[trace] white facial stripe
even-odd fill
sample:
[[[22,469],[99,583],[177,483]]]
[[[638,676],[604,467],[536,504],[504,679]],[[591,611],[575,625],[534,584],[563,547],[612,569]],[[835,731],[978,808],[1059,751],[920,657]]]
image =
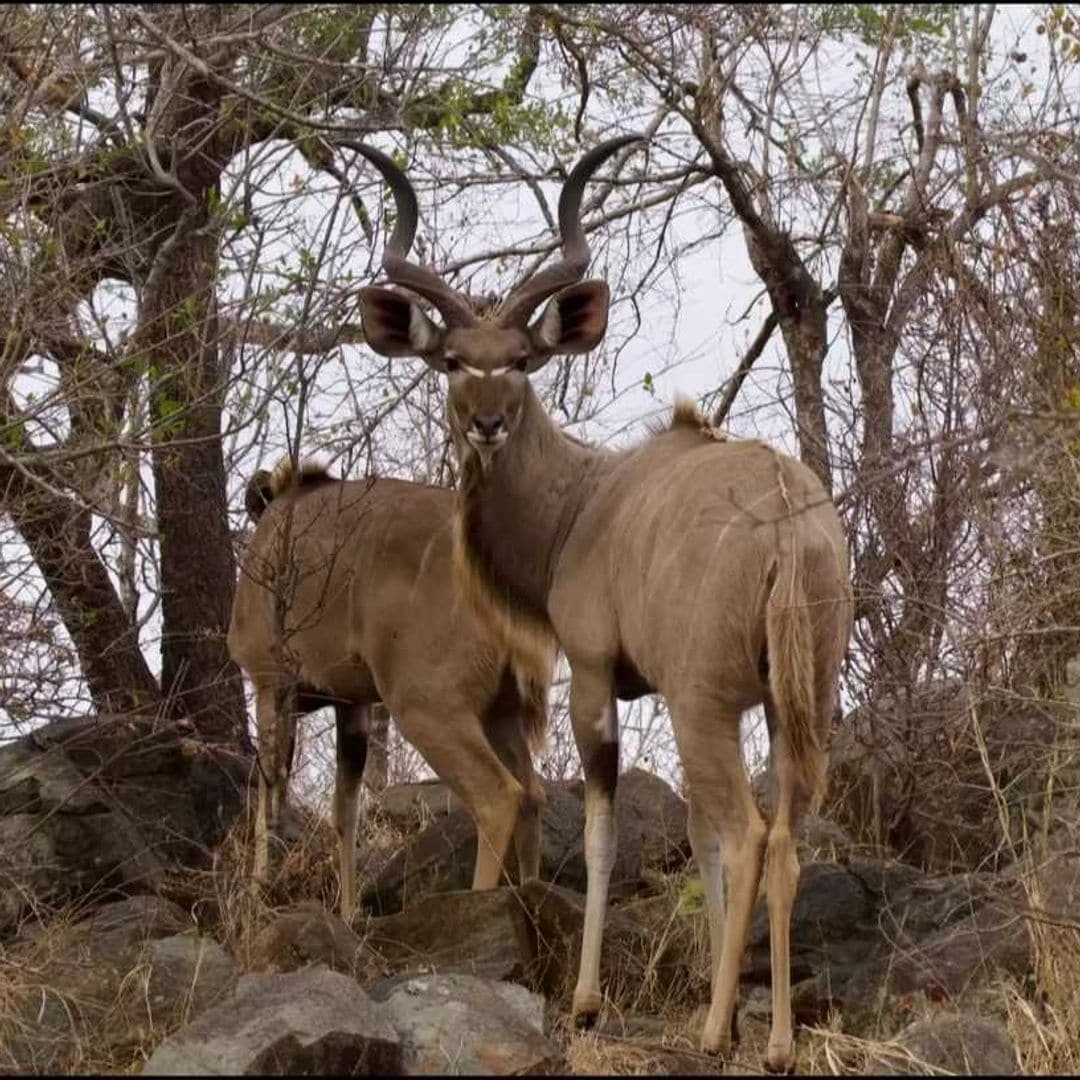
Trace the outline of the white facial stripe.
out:
[[[479,378],[484,378],[504,375],[511,370],[511,366],[504,366],[487,371],[462,363],[460,368],[470,375]]]

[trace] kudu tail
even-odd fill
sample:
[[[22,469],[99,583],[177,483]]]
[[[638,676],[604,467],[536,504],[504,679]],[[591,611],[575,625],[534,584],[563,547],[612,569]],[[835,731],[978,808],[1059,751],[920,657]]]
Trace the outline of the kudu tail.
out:
[[[253,522],[258,522],[266,508],[277,497],[290,488],[301,490],[335,481],[324,466],[309,461],[296,468],[289,457],[283,457],[271,472],[260,469],[250,479],[245,490],[245,509]]]
[[[821,743],[815,686],[815,642],[803,579],[803,568],[798,558],[795,532],[792,527],[789,534],[790,549],[782,552],[776,568],[776,577],[766,606],[766,630],[769,667],[769,689],[778,712],[779,733],[788,741],[798,782],[813,804],[823,792],[826,768],[826,755]]]

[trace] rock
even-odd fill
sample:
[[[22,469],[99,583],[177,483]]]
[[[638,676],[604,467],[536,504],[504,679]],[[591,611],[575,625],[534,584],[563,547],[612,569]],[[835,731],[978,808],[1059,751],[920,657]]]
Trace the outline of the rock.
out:
[[[146,1021],[156,1025],[181,1017],[185,1020],[197,1015],[225,996],[234,986],[237,976],[234,964],[220,944],[208,937],[186,934],[162,938],[148,943],[144,958],[149,967],[145,998],[149,1011]]]
[[[250,761],[225,749],[206,747],[183,738],[173,726],[159,726],[152,718],[92,717],[56,721],[0,749],[0,935],[11,932],[29,906],[156,891],[172,868],[209,866],[212,848],[244,808]]]
[[[162,1042],[143,1070],[144,1075],[191,1075],[400,1074],[404,1065],[401,1042],[383,1012],[352,979],[320,966],[293,973],[248,975],[241,978],[232,997]]]
[[[842,968],[865,960],[868,938],[878,940],[872,895],[860,878],[836,863],[809,863],[802,867],[791,921],[791,966],[793,982],[815,975],[824,969]],[[769,926],[766,899],[762,896],[755,905],[743,967],[743,975],[749,982],[769,982],[771,977]]]
[[[433,893],[470,888],[475,864],[476,834],[471,816],[437,784],[403,785],[391,798],[392,813],[399,818],[414,811],[400,809],[400,801],[408,808],[422,804],[426,809],[450,807],[393,855],[361,895],[363,905],[375,914],[390,915]],[[615,803],[619,839],[610,887],[612,900],[632,896],[649,887],[649,875],[672,871],[685,863],[690,850],[686,830],[686,805],[663,780],[638,768],[620,776]],[[580,783],[566,784],[545,784],[547,802],[542,814],[541,878],[583,892],[587,880],[583,846],[584,806]],[[512,880],[516,880],[515,860],[511,851],[507,862]]]
[[[406,832],[428,825],[432,820],[444,817],[463,808],[461,801],[441,780],[432,779],[413,783],[405,783],[388,786],[380,795],[377,802],[377,812],[399,831]]]
[[[891,684],[886,680],[875,685],[870,698],[848,714],[834,732],[830,746],[829,786],[824,807],[829,817],[849,830],[855,841],[872,846],[885,844],[907,861],[928,871],[949,872],[958,866],[999,869],[1011,848],[1027,845],[1030,820],[1042,818],[1049,790],[1056,791],[1047,821],[1060,809],[1066,814],[1077,785],[1077,764],[1052,747],[1075,722],[1074,707],[1065,701],[1031,701],[1013,693],[981,688],[976,695],[962,679],[950,678]],[[988,766],[1009,796],[1011,836],[1002,844],[995,797],[986,776]],[[1080,665],[1074,664],[1073,675],[1080,674]]]
[[[105,905],[81,921],[26,927],[8,953],[17,970],[33,972],[25,984],[15,987],[0,1025],[0,1041],[8,1046],[13,1061],[24,1071],[93,1071],[97,1060],[138,1044],[145,1033],[193,1015],[222,997],[236,980],[232,962],[216,942],[191,933],[191,922],[177,906],[160,898],[141,896]]]
[[[475,864],[476,834],[474,822],[466,810],[460,806],[437,818],[389,858],[361,893],[362,904],[375,915],[394,914],[433,894],[471,888]],[[579,882],[584,881],[583,834],[584,813],[582,800],[556,786],[548,785],[546,804],[542,813],[541,856],[541,879]],[[512,881],[517,879],[516,859],[512,849],[508,854],[507,869]]]
[[[1023,977],[1032,965],[1027,926],[1004,885],[991,876],[961,875],[933,878],[903,864],[851,858],[848,869],[831,864],[813,864],[803,868],[792,929],[793,1008],[800,1023],[820,1022],[832,1008],[843,1010],[845,1027],[857,1027],[862,1016],[877,1009],[886,997],[920,992],[939,1000],[960,993],[1003,972]],[[752,926],[748,973],[761,982],[768,976],[767,913],[759,906]]]
[[[684,865],[690,854],[687,826],[687,805],[668,784],[655,775],[634,767],[620,776],[616,792],[615,811],[618,833],[618,848],[611,880],[611,895],[614,899],[639,892],[647,883],[648,873],[668,873]],[[584,891],[587,878],[582,878],[580,891]]]
[[[476,831],[470,815],[462,808],[432,823],[413,837],[388,860],[374,880],[365,885],[361,892],[361,904],[375,915],[386,915],[398,912],[432,894],[470,888],[475,864]]]
[[[369,920],[365,944],[381,958],[385,968],[394,973],[427,971],[468,973],[497,980],[519,978],[523,970],[513,909],[519,902],[512,887],[477,892],[469,890],[435,894],[400,914]]]
[[[852,838],[842,826],[817,814],[809,814],[803,819],[798,838],[798,852],[800,860],[806,863],[823,860],[836,860],[847,855],[852,849],[854,845]]]
[[[354,975],[371,964],[368,951],[360,938],[339,918],[315,902],[310,902],[297,905],[276,914],[272,921],[260,930],[251,943],[248,966],[251,971],[289,972],[311,964],[323,964],[333,970]]]
[[[995,1021],[958,1014],[946,1014],[921,1020],[907,1027],[894,1040],[906,1053],[879,1053],[869,1064],[868,1071],[873,1075],[938,1075],[942,1072],[963,1075],[1003,1076],[1017,1074],[1016,1049],[1002,1025]]]
[[[1004,915],[992,905],[984,905],[971,917],[906,945],[881,974],[879,984],[892,994],[922,991],[932,998],[939,999],[961,993],[980,981],[989,981],[1001,972],[1023,977],[1031,968],[1031,951],[1028,931],[1024,920]],[[873,978],[867,972],[851,986],[850,993],[855,994]]]
[[[523,981],[553,999],[568,1000],[577,977],[584,919],[585,897],[563,887],[535,880],[516,889],[517,903],[510,907],[518,931],[519,951],[524,964]],[[657,938],[652,931],[621,908],[612,908],[606,913],[601,959],[601,982],[607,997],[634,1008],[662,1000],[673,985],[685,978],[686,960],[670,938]]]
[[[383,1009],[404,1043],[404,1072],[409,1075],[534,1075],[560,1072],[565,1067],[560,1049],[544,1035],[544,1001],[523,987],[457,974],[414,977],[398,985],[387,997]]]

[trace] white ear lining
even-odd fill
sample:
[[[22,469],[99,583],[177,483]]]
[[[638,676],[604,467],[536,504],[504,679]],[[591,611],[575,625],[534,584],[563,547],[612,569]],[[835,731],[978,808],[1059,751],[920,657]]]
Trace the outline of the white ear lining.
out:
[[[562,320],[557,299],[553,299],[546,307],[538,324],[536,334],[543,346],[553,350],[558,344],[562,334]]]
[[[410,302],[409,329],[409,338],[411,346],[419,353],[423,354],[435,348],[438,342],[439,336],[438,328],[415,303]]]

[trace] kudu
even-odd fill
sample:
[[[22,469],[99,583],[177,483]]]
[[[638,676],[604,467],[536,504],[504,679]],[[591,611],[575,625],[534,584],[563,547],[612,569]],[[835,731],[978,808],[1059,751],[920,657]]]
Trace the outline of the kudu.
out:
[[[771,941],[773,1017],[766,1064],[773,1070],[789,1070],[795,1061],[790,1002],[789,926],[799,870],[793,833],[824,782],[826,736],[853,617],[847,548],[838,515],[817,477],[806,466],[758,441],[724,438],[688,403],[677,404],[669,427],[621,453],[589,447],[557,430],[527,379],[558,353],[585,353],[598,345],[606,332],[609,292],[603,281],[582,281],[590,256],[579,212],[585,182],[603,161],[638,137],[610,140],[587,153],[565,182],[558,210],[564,258],[518,286],[495,311],[481,317],[433,272],[406,260],[417,225],[417,201],[406,176],[380,151],[350,143],[378,168],[396,196],[398,222],[382,262],[387,279],[435,305],[441,326],[404,292],[374,286],[360,292],[365,339],[378,354],[418,356],[448,377],[448,422],[461,464],[456,562],[475,600],[533,639],[553,634],[571,667],[571,720],[586,779],[587,903],[574,1013],[579,1023],[591,1023],[601,1007],[599,964],[604,911],[616,840],[612,803],[618,768],[617,701],[659,691],[666,699],[688,784],[690,840],[705,885],[712,952],[712,1001],[701,1039],[706,1050],[724,1053],[730,1048],[741,954],[764,866]],[[766,821],[756,805],[740,753],[740,714],[763,703],[770,737],[771,788]]]
[[[254,684],[260,768],[255,833],[255,878],[264,878],[268,868],[268,833],[277,826],[291,764],[296,717],[330,704],[336,715],[336,782],[333,806],[339,853],[342,918],[350,919],[356,911],[356,847],[360,787],[367,751],[371,706],[383,701],[401,732],[468,808],[478,827],[473,889],[497,886],[512,837],[522,879],[539,876],[540,812],[545,797],[530,756],[542,741],[553,652],[514,653],[459,597],[452,572],[454,492],[395,479],[340,480],[309,464],[296,471],[286,458],[271,475],[261,470],[248,485],[245,505],[256,524],[235,596],[228,639],[230,653]]]

